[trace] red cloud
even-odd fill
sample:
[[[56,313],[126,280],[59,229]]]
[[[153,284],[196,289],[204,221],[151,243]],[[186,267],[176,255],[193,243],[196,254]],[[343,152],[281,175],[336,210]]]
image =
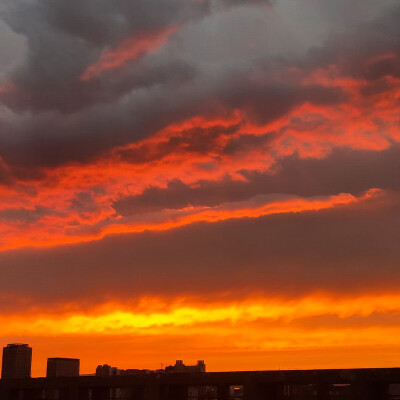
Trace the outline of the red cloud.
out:
[[[119,68],[129,62],[137,59],[149,52],[157,50],[168,41],[169,37],[180,28],[177,26],[173,26],[154,32],[146,32],[127,39],[122,42],[115,48],[104,52],[96,62],[87,68],[81,76],[81,80],[86,81],[94,78],[106,71]]]
[[[222,184],[225,179],[246,181],[244,171],[258,173],[273,173],[282,163],[284,159],[295,156],[301,159],[323,159],[337,148],[377,152],[385,150],[400,140],[398,124],[398,98],[400,91],[400,79],[388,76],[380,79],[384,84],[384,91],[369,91],[369,81],[344,76],[338,68],[330,66],[324,69],[289,71],[299,87],[312,87],[317,86],[339,88],[347,95],[346,100],[334,105],[303,102],[272,121],[259,121],[252,119],[247,103],[240,103],[230,109],[221,103],[211,115],[206,112],[184,119],[178,118],[148,138],[112,149],[101,157],[86,164],[69,164],[54,168],[48,168],[42,178],[29,180],[15,168],[4,162],[0,169],[0,177],[3,183],[13,182],[2,189],[4,194],[0,199],[0,232],[3,238],[0,248],[5,249],[34,245],[41,246],[83,242],[100,238],[107,234],[167,229],[200,221],[219,221],[231,218],[247,218],[266,214],[244,206],[241,210],[208,209],[198,208],[171,221],[168,212],[156,220],[145,217],[135,223],[116,214],[113,205],[118,198],[138,196],[150,187],[167,188],[170,181],[178,180],[193,190],[202,180]],[[98,71],[117,67],[130,59],[148,44],[161,44],[176,28],[171,28],[136,43],[134,51],[126,42],[102,57],[109,58]],[[373,187],[389,189],[375,179],[370,185],[354,190],[349,186],[325,192],[320,195],[359,194]],[[311,203],[307,199],[317,193],[305,194],[304,205],[295,211],[309,210]],[[228,197],[204,204],[225,204],[235,201]],[[179,207],[170,207],[177,209],[189,206],[190,201]],[[27,230],[25,221],[29,221],[31,229]],[[335,206],[327,201],[324,206]],[[15,215],[19,216],[18,220],[11,219]],[[50,214],[44,210],[54,210]]]

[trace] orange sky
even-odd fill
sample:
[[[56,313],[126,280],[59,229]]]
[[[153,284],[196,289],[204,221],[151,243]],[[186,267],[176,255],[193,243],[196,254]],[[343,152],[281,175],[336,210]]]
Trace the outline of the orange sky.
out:
[[[205,357],[211,370],[337,367],[374,367],[379,353],[379,366],[397,366],[394,355],[399,351],[398,338],[399,330],[397,321],[400,307],[400,296],[379,296],[336,298],[315,294],[307,298],[290,300],[254,298],[230,303],[218,303],[196,304],[182,299],[174,304],[163,304],[161,299],[143,299],[141,306],[134,308],[112,304],[85,314],[76,313],[9,316],[1,321],[3,336],[29,342],[34,346],[33,374],[37,376],[44,375],[46,357],[64,355],[82,358],[82,373],[92,373],[96,364],[107,362],[125,369],[126,367],[157,368],[159,363],[171,363],[177,358],[192,362]]]

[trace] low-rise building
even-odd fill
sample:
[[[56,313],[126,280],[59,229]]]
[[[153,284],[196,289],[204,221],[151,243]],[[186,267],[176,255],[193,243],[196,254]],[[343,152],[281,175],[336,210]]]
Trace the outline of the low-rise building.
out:
[[[98,365],[96,369],[96,376],[108,377],[109,376],[116,376],[122,374],[119,372],[121,372],[117,367],[113,367],[107,364],[103,364],[105,365]]]
[[[168,373],[182,373],[199,372],[203,373],[206,372],[206,366],[204,360],[199,360],[196,365],[185,365],[182,360],[177,360],[174,366],[169,366],[164,369]]]
[[[55,357],[57,358],[48,358],[47,363],[47,372],[46,377],[72,377],[79,376],[80,360],[72,358],[61,358]]]

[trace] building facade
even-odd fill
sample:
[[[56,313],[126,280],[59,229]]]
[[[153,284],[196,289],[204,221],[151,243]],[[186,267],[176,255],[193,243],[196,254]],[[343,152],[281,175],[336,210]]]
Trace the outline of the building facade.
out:
[[[1,379],[12,379],[31,378],[32,348],[27,344],[9,344],[3,348],[2,368],[1,375]]]
[[[74,377],[79,376],[80,360],[72,358],[48,358],[47,363],[47,372],[46,377]]]

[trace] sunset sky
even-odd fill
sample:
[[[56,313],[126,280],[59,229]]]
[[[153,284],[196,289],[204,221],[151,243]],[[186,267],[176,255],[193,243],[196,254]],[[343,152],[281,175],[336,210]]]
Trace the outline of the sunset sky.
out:
[[[33,346],[33,376],[44,376],[47,357],[80,357],[82,373],[93,373],[97,365],[105,363],[122,368],[158,368],[181,359],[190,364],[204,358],[209,371],[240,370],[400,366],[400,2],[394,0],[0,0],[0,346],[19,341]]]

